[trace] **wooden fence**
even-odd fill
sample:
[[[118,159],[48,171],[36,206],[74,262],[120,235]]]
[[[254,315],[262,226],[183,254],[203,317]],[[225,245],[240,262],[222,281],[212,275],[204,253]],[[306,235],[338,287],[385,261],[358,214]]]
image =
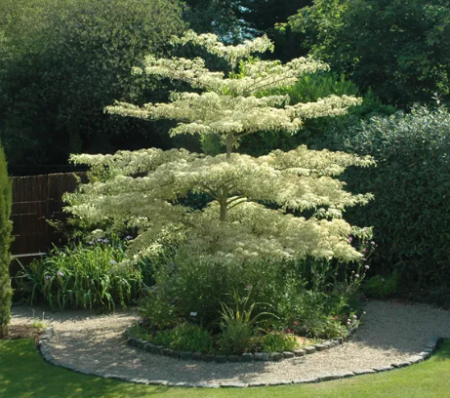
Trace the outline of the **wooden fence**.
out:
[[[14,240],[11,246],[12,258],[19,259],[21,263],[27,263],[32,259],[51,248],[52,243],[60,243],[61,235],[47,223],[47,220],[62,220],[66,217],[62,211],[63,204],[62,195],[66,192],[74,192],[77,185],[75,174],[84,182],[86,181],[86,172],[51,174],[12,178],[13,188],[13,205],[12,209],[13,233]],[[17,261],[11,261],[11,273],[15,274],[18,268]]]

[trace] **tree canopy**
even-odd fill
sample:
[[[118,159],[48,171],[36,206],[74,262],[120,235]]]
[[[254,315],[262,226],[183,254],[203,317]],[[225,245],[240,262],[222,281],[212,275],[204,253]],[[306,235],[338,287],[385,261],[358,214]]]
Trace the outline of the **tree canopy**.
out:
[[[33,164],[66,163],[69,153],[82,151],[95,152],[140,147],[144,141],[160,147],[171,147],[158,133],[148,137],[148,130],[157,131],[158,125],[149,126],[137,120],[114,120],[103,112],[103,108],[118,97],[134,100],[141,98],[164,99],[168,90],[162,85],[157,86],[146,81],[145,91],[140,84],[132,79],[130,71],[148,52],[163,55],[170,36],[181,32],[184,26],[180,7],[176,0],[99,0],[94,2],[86,0],[45,0],[38,2],[31,0],[4,0],[0,5],[0,123],[5,150],[10,163]]]
[[[226,46],[213,34],[198,35],[191,31],[172,40],[173,45],[195,44],[227,61],[234,71],[227,76],[220,72],[209,72],[201,58],[196,59],[147,57],[145,67],[136,69],[136,73],[184,81],[201,92],[173,93],[169,103],[136,105],[120,102],[106,108],[110,113],[147,119],[171,118],[181,122],[171,130],[172,134],[218,135],[226,147],[226,154],[207,156],[182,150],[165,151],[154,149],[131,152],[121,151],[113,155],[72,155],[72,161],[89,165],[92,171],[92,182],[82,186],[80,192],[65,196],[70,205],[67,209],[77,218],[94,226],[110,224],[111,228],[136,228],[140,232],[131,247],[137,255],[154,254],[161,250],[160,236],[169,233],[178,240],[180,252],[196,257],[211,258],[218,261],[245,259],[292,259],[310,256],[325,258],[336,257],[343,261],[357,260],[362,256],[349,244],[348,235],[358,232],[341,218],[345,207],[368,203],[372,195],[354,195],[344,190],[344,184],[335,178],[349,166],[370,166],[374,162],[369,158],[360,158],[349,154],[309,150],[303,146],[289,152],[276,151],[257,158],[232,152],[243,136],[271,127],[283,131],[295,132],[301,127],[303,119],[344,114],[348,107],[360,103],[358,98],[331,96],[315,102],[289,105],[286,96],[257,96],[260,90],[294,84],[303,73],[328,68],[325,64],[306,58],[295,59],[286,64],[254,58],[251,54],[272,49],[272,43],[264,36],[237,46]],[[195,211],[179,202],[191,192],[208,194],[213,200],[203,209]],[[313,217],[296,217],[291,212],[313,210]],[[273,204],[275,208],[266,207],[267,202]]]
[[[364,91],[371,87],[380,98],[388,103],[404,107],[411,105],[415,102],[430,102],[435,92],[448,99],[450,64],[449,53],[450,7],[448,2],[440,0],[413,0],[406,2],[402,0],[315,0],[313,5],[302,9],[290,19],[290,25],[293,29],[305,33],[305,45],[313,54],[331,65],[333,69],[340,73],[344,73]]]

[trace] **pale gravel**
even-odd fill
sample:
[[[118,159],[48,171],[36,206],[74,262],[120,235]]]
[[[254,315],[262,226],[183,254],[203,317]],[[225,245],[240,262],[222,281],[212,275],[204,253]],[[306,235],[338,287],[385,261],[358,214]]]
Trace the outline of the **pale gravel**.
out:
[[[57,363],[62,366],[73,367],[97,374],[138,379],[165,380],[172,383],[183,382],[198,384],[241,383],[272,383],[303,380],[333,374],[360,371],[366,369],[379,368],[406,361],[412,356],[422,351],[434,336],[450,338],[450,312],[426,305],[395,302],[371,301],[366,306],[367,314],[357,332],[351,337],[350,341],[332,349],[304,357],[274,362],[230,363],[220,364],[180,360],[152,354],[145,351],[127,346],[123,333],[126,328],[139,319],[135,310],[116,312],[116,315],[103,316],[88,312],[66,311],[59,313],[46,313],[43,318],[54,327],[55,336],[50,342],[50,351]],[[42,310],[25,307],[13,307],[13,324],[33,323],[33,316],[42,318]]]

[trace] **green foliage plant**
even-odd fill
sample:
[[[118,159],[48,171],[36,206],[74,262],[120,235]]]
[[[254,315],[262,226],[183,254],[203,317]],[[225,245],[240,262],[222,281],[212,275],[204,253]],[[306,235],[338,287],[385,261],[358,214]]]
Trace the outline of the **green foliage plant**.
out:
[[[183,351],[188,351],[208,353],[212,352],[214,341],[209,331],[206,330],[197,325],[189,323],[183,323],[176,326],[172,329],[157,332],[155,336],[152,340],[154,344],[166,347],[174,350]]]
[[[371,278],[367,279],[363,286],[363,292],[369,297],[382,299],[393,296],[398,292],[400,283],[398,270],[395,270],[391,276],[385,277],[378,275]]]
[[[140,270],[128,262],[124,248],[126,242],[121,242],[116,239],[110,244],[108,239],[99,238],[99,241],[92,241],[87,245],[81,243],[68,246],[62,249],[54,248],[48,257],[34,261],[31,265],[24,267],[17,277],[21,292],[29,299],[30,304],[42,301],[52,307],[67,308],[95,308],[112,310],[118,302],[124,307],[140,294],[142,279]]]
[[[371,258],[375,250],[371,240],[372,236],[372,230],[363,228],[357,236],[350,237],[349,240],[364,256],[361,262],[356,264],[347,264],[331,261],[321,261],[311,258],[296,263],[285,269],[285,275],[276,286],[276,294],[269,295],[274,312],[278,317],[277,327],[283,330],[292,330],[298,335],[316,338],[331,338],[346,335],[348,329],[356,327],[354,314],[361,311],[359,300],[359,291],[369,271]]]
[[[263,305],[262,303],[250,302],[250,297],[252,288],[248,286],[246,295],[241,298],[236,291],[233,291],[234,308],[222,302],[221,318],[220,325],[221,333],[219,337],[219,342],[221,350],[228,353],[240,354],[253,349],[257,339],[257,334],[262,330],[260,326],[276,316],[266,311],[260,311],[255,315],[255,307]]]
[[[350,219],[374,226],[374,241],[376,241],[376,250],[372,258],[372,270],[377,274],[389,276],[397,269],[399,273],[399,292],[416,297],[427,298],[443,304],[450,296],[450,269],[447,263],[450,253],[447,241],[450,216],[446,200],[450,187],[448,177],[450,165],[448,158],[450,147],[449,132],[450,124],[450,115],[446,107],[440,106],[434,109],[416,105],[408,114],[398,113],[389,117],[376,117],[356,129],[351,144],[354,151],[363,154],[371,154],[377,158],[378,167],[363,175],[356,169],[350,170],[345,178],[351,190],[364,192],[368,190],[376,195],[377,201],[362,212],[355,208],[347,214]]]
[[[449,55],[450,6],[446,1],[432,0],[425,2],[418,0],[405,1],[401,0],[315,0],[311,6],[302,9],[290,19],[290,26],[295,31],[301,31],[305,36],[305,43],[314,55],[329,63],[333,69],[348,76],[364,93],[370,86],[383,101],[406,109],[417,102],[430,102],[436,91],[448,100],[449,90]]]
[[[10,219],[12,204],[12,185],[8,176],[6,158],[2,147],[0,145],[0,337],[3,337],[7,332],[7,327],[9,323],[11,315],[10,310],[13,291],[12,292],[11,281],[9,272],[10,258],[10,249],[12,226]]]
[[[302,335],[322,337],[321,331],[332,317],[338,315],[337,325],[343,326],[341,335],[345,333],[345,319],[342,324],[343,315],[357,309],[351,302],[357,297],[359,284],[364,280],[373,247],[369,250],[362,242],[370,235],[370,231],[365,231],[365,235],[360,238],[353,237],[352,245],[366,257],[361,263],[348,265],[329,262],[320,263],[311,258],[300,261],[273,261],[235,262],[227,264],[220,261],[190,261],[182,257],[176,262],[162,267],[161,277],[156,274],[156,284],[141,302],[142,315],[148,324],[163,329],[174,325],[183,319],[197,323],[215,332],[219,323],[223,304],[234,310],[236,303],[231,292],[235,291],[238,297],[247,297],[249,286],[252,293],[248,304],[266,302],[267,306],[255,305],[252,311],[253,316],[266,310],[277,316],[267,318],[263,329],[285,330],[290,328]],[[294,327],[294,322],[301,326],[312,325],[311,327]]]
[[[261,340],[261,347],[262,351],[267,352],[277,352],[292,351],[298,348],[298,343],[296,338],[293,334],[289,333],[267,333]]]
[[[139,307],[140,313],[146,324],[152,328],[162,330],[168,329],[175,326],[179,322],[180,318],[177,313],[175,305],[163,294],[161,294],[161,288],[155,292],[153,291],[148,292],[147,296],[139,302],[140,306]]]
[[[144,315],[144,319],[152,319],[157,315],[153,313],[161,306],[161,316],[167,315],[175,323],[177,318],[190,320],[215,331],[218,327],[222,305],[225,304],[232,308],[236,305],[233,296],[230,292],[236,291],[241,298],[248,295],[247,287],[252,286],[252,301],[276,303],[279,299],[279,291],[283,289],[284,279],[278,276],[284,272],[285,264],[280,262],[248,261],[239,261],[227,263],[207,259],[193,260],[183,255],[179,254],[176,259],[166,264],[162,264],[159,272],[155,274],[156,285],[146,297],[142,299],[141,308],[148,308]],[[260,307],[253,308],[256,315]],[[190,317],[191,312],[196,314],[194,318]],[[176,298],[176,308],[173,302]]]
[[[141,147],[144,141],[148,143],[149,125],[136,120],[115,119],[103,113],[103,108],[118,97],[130,100],[145,101],[165,98],[167,89],[164,84],[146,83],[150,90],[145,87],[143,82],[130,75],[130,70],[150,51],[158,55],[167,54],[165,48],[171,35],[180,33],[184,26],[179,3],[175,0],[44,0],[3,0],[0,4],[0,105],[2,112],[0,123],[4,127],[3,142],[10,164],[65,164],[69,153],[84,151],[111,151],[125,147],[132,148]],[[159,134],[160,126],[152,124],[151,142],[156,146],[167,146],[169,141]]]

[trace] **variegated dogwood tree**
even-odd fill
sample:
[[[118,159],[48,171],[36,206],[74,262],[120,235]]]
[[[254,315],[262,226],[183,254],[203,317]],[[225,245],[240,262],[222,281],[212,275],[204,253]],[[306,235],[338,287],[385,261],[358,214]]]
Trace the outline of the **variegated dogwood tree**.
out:
[[[265,130],[297,132],[306,118],[344,115],[349,107],[361,103],[357,97],[332,96],[310,103],[289,104],[289,96],[264,95],[268,90],[293,84],[306,73],[328,69],[327,65],[309,58],[299,58],[285,64],[257,59],[253,54],[273,50],[273,45],[266,36],[235,46],[223,45],[214,34],[198,35],[189,30],[184,36],[173,39],[173,45],[194,44],[227,61],[232,72],[228,74],[207,70],[203,58],[189,59],[182,58],[158,59],[148,55],[143,68],[135,68],[133,73],[186,82],[194,88],[196,92],[172,93],[168,103],[146,104],[141,106],[120,102],[106,108],[108,113],[145,119],[174,119],[180,123],[170,131],[172,135],[182,134],[217,135],[223,142],[226,152],[217,156],[209,156],[176,149],[165,151],[154,149],[118,152],[112,155],[71,155],[72,162],[90,165],[92,173],[91,182],[81,186],[77,193],[66,195],[68,212],[93,226],[109,223],[111,228],[127,226],[140,231],[129,249],[137,256],[156,254],[161,250],[161,236],[169,234],[177,243],[179,251],[193,258],[208,258],[221,261],[239,261],[249,259],[300,259],[310,256],[321,258],[335,258],[346,262],[360,259],[361,255],[350,245],[348,236],[357,231],[341,217],[346,207],[367,204],[372,195],[354,195],[344,189],[344,183],[336,178],[349,166],[371,166],[374,160],[337,152],[308,150],[304,145],[290,152],[275,151],[258,158],[234,152],[243,136]],[[208,194],[213,200],[202,210],[194,210],[179,202],[190,193]],[[307,210],[314,210],[311,217],[297,216]]]

